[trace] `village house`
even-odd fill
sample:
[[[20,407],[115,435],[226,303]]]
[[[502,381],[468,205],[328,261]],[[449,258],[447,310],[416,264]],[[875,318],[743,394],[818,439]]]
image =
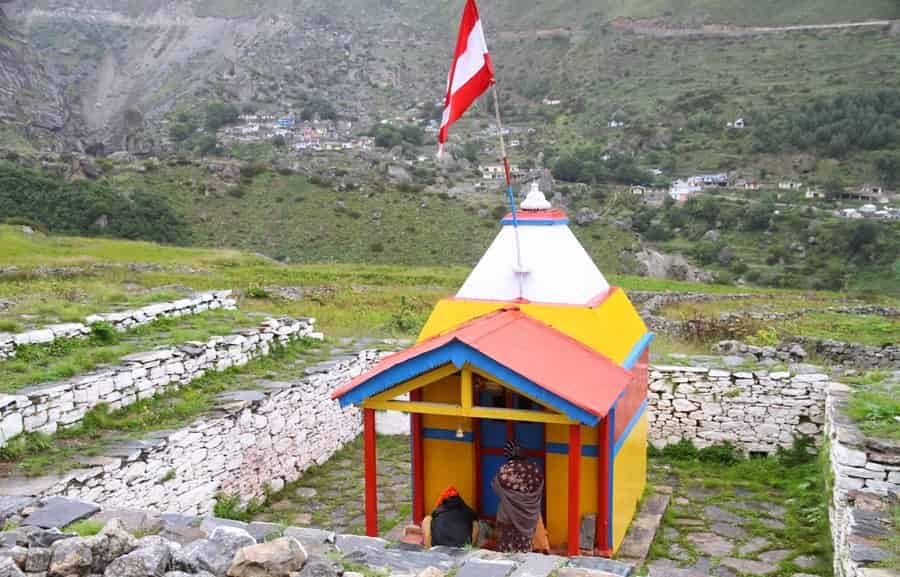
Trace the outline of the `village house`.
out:
[[[779,190],[797,191],[802,189],[803,185],[802,183],[797,181],[790,180],[788,181],[780,181],[777,186]]]
[[[689,197],[702,191],[702,187],[691,180],[692,179],[685,180],[676,179],[672,184],[669,190],[669,196],[673,199],[680,203],[685,203]]]
[[[826,194],[821,188],[817,187],[808,187],[804,195],[805,198],[810,200],[817,199],[822,199],[826,198]]]
[[[561,100],[557,99],[544,98],[541,102],[545,105],[552,106],[558,106],[561,104]]]
[[[505,172],[503,164],[489,164],[479,166],[479,169],[482,174],[483,180],[501,180],[505,179]],[[517,165],[510,165],[510,169],[511,177],[515,180],[522,177],[523,173]]]
[[[714,186],[727,187],[729,182],[727,174],[721,173],[719,174],[710,174],[690,176],[687,180],[688,184],[699,187],[710,186]]]
[[[727,127],[735,129],[741,129],[745,128],[745,121],[743,117],[738,117],[735,121],[727,123]]]

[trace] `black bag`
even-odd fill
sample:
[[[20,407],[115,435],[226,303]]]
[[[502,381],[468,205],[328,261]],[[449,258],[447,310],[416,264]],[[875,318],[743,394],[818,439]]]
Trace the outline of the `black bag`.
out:
[[[432,513],[431,530],[431,542],[432,546],[440,545],[454,547],[462,547],[470,543],[472,539],[473,523],[477,518],[477,514],[469,507],[461,497],[457,496],[447,497]]]

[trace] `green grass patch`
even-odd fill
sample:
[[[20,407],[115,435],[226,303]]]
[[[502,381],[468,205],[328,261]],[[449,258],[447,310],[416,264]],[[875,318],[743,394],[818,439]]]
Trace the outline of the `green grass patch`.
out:
[[[66,379],[104,365],[116,363],[121,357],[134,352],[175,345],[188,341],[204,341],[213,335],[227,336],[242,327],[252,326],[257,320],[240,311],[216,310],[197,315],[174,318],[163,318],[121,334],[105,323],[93,326],[91,336],[87,338],[59,339],[47,344],[26,345],[16,348],[16,357],[0,363],[0,392],[12,392],[29,385]]]
[[[855,379],[854,386],[847,408],[847,412],[864,433],[871,436],[900,440],[900,392],[900,382],[887,380],[888,374],[877,371],[871,371]]]
[[[113,412],[103,404],[94,407],[76,426],[60,430],[50,436],[39,433],[28,433],[15,437],[0,450],[0,462],[13,472],[31,476],[40,475],[55,471],[63,472],[77,465],[77,456],[100,456],[106,448],[125,439],[140,438],[153,431],[179,428],[216,405],[216,396],[224,391],[254,388],[256,378],[288,378],[296,375],[296,368],[291,363],[316,349],[320,342],[303,338],[286,346],[273,348],[269,356],[253,360],[241,367],[232,367],[221,372],[210,372],[186,385],[135,403]]]
[[[101,521],[87,519],[72,523],[62,530],[65,533],[76,533],[82,537],[88,537],[98,534],[103,528],[105,524]]]

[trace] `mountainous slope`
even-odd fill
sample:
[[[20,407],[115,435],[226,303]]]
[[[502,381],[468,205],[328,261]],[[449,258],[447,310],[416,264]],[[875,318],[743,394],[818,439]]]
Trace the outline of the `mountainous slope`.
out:
[[[68,118],[68,111],[62,95],[49,77],[39,60],[6,16],[4,10],[5,0],[0,0],[0,135],[6,134],[1,123],[19,124],[24,135],[38,137],[37,131],[46,131],[57,132],[66,125]],[[11,140],[15,137],[11,133],[7,138]]]
[[[86,141],[102,142],[107,150],[152,151],[160,139],[159,123],[171,110],[193,106],[197,101],[219,99],[285,110],[300,108],[311,97],[329,99],[343,116],[366,122],[393,115],[418,103],[440,100],[461,4],[458,0],[337,0],[325,3],[312,0],[195,0],[183,3],[163,0],[115,2],[111,0],[16,0],[6,5],[20,31],[45,58],[54,63],[54,84],[67,87],[67,97],[87,133]],[[780,101],[825,87],[864,87],[874,83],[899,84],[895,59],[900,52],[900,27],[890,25],[859,30],[835,30],[772,36],[657,37],[654,32],[671,27],[706,24],[742,26],[808,24],[900,18],[900,5],[892,0],[856,2],[700,0],[677,2],[669,0],[558,0],[524,3],[519,0],[485,0],[481,6],[502,89],[509,97],[510,110],[533,116],[545,95],[564,99],[564,112],[573,110],[587,119],[599,113],[605,117],[623,107],[652,123],[685,106],[684,97],[712,91],[721,113],[774,104],[765,100],[777,94]],[[623,26],[623,19],[649,19],[642,28]]]

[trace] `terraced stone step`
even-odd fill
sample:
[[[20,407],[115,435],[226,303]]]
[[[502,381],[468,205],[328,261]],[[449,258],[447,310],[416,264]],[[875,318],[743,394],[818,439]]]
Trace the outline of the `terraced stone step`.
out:
[[[236,309],[237,301],[232,296],[232,290],[220,290],[199,293],[174,301],[150,304],[136,309],[89,315],[82,323],[70,323],[56,324],[19,333],[0,333],[0,360],[15,357],[17,346],[51,343],[58,339],[80,338],[91,334],[91,325],[98,322],[107,322],[120,332],[151,323],[162,318],[173,318],[198,314],[215,309],[232,310]]]

